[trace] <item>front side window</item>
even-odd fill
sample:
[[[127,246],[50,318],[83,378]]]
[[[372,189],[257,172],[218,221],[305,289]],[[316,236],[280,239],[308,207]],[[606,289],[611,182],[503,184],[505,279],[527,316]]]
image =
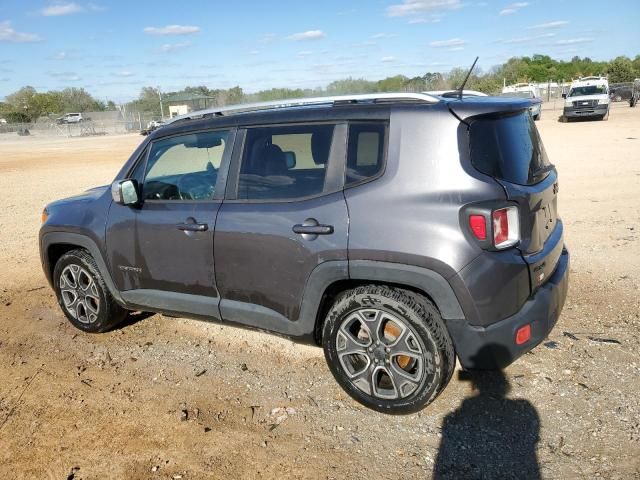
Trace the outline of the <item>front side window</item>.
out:
[[[326,175],[334,129],[333,125],[296,125],[249,129],[247,133],[238,183],[238,199],[253,200],[282,200],[308,197],[320,194],[324,191]]]
[[[346,171],[345,186],[353,185],[377,176],[382,170],[384,166],[385,137],[386,125],[383,123],[358,123],[349,125],[349,134]]]
[[[148,200],[209,200],[213,197],[219,170],[224,152],[227,145],[228,131],[194,133],[172,137],[154,142],[148,157],[143,188],[143,199]]]

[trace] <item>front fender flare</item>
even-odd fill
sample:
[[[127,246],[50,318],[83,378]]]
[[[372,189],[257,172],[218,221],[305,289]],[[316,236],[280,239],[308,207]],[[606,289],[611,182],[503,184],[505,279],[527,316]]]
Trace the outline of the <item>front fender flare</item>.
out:
[[[40,254],[44,272],[50,284],[53,285],[53,280],[51,277],[52,266],[48,255],[49,249],[52,245],[61,244],[71,245],[86,249],[94,259],[108,289],[111,294],[119,304],[124,305],[125,303],[116,287],[102,254],[96,243],[89,237],[77,233],[65,232],[47,232],[41,237],[40,244],[41,249]]]

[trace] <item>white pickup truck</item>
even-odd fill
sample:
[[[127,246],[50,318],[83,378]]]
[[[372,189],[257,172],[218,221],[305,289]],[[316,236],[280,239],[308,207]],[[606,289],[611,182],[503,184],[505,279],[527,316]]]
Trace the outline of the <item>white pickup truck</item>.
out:
[[[609,113],[609,86],[607,78],[594,76],[589,77],[584,77],[572,82],[570,89],[568,94],[562,94],[565,101],[563,112],[563,120],[568,121],[575,118],[596,118],[602,120],[607,120]]]

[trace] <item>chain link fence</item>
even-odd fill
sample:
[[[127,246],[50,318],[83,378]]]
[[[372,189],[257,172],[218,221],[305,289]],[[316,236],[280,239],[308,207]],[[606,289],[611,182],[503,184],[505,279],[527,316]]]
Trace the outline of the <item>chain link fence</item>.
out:
[[[159,116],[150,113],[136,112],[128,112],[125,116],[117,112],[113,115],[86,114],[86,120],[75,123],[61,123],[55,119],[42,118],[34,122],[8,123],[0,123],[0,138],[12,137],[16,135],[22,136],[63,137],[69,138],[76,137],[85,137],[107,135],[115,135],[139,132],[146,127],[151,120],[160,120]],[[91,118],[97,115],[97,119]]]

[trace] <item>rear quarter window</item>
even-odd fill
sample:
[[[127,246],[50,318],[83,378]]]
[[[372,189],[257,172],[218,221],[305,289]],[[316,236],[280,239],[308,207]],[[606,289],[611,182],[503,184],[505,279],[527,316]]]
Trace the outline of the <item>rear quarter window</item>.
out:
[[[527,110],[516,114],[489,115],[478,117],[470,122],[469,133],[471,161],[475,168],[481,172],[500,180],[522,185],[530,185],[542,181],[549,173],[551,166],[533,119]]]
[[[352,123],[349,127],[347,162],[345,173],[345,187],[353,186],[376,177],[381,173],[384,167],[386,123],[372,123]]]

